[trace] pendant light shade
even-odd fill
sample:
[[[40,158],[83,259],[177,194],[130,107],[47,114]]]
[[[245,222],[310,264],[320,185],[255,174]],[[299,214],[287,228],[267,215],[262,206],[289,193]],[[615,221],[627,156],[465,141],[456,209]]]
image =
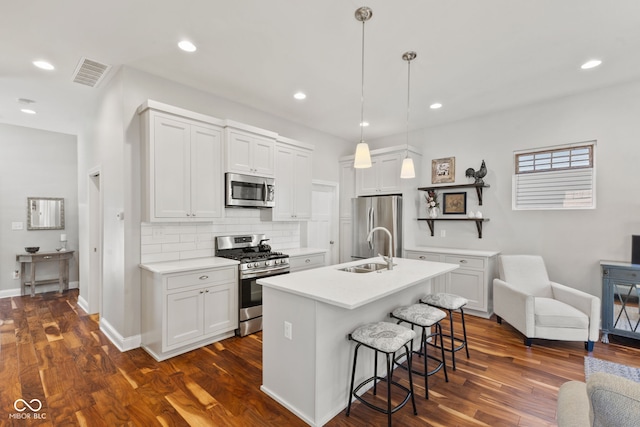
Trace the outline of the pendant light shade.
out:
[[[360,126],[361,134],[360,141],[357,145],[355,155],[354,164],[354,168],[368,168],[372,167],[370,153],[368,145],[364,140],[364,90],[364,58],[365,36],[365,30],[364,32],[365,22],[368,21],[372,16],[372,10],[368,7],[360,7],[355,12],[355,18],[362,23],[362,43],[361,92],[361,115]]]
[[[404,179],[408,179],[415,178],[415,169],[413,161],[411,157],[409,157],[409,128],[410,106],[410,69],[411,61],[416,58],[417,54],[412,51],[408,51],[410,52],[405,52],[402,56],[403,60],[407,61],[408,69],[407,102],[406,134],[406,154],[402,164],[401,173],[400,178]]]

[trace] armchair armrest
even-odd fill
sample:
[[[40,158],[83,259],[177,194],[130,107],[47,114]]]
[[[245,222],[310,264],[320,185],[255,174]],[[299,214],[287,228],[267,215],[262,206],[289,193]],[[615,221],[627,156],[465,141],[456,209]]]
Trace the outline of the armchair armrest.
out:
[[[572,306],[584,313],[589,317],[589,341],[597,341],[599,338],[601,303],[600,298],[574,288],[554,282],[551,282],[552,291],[555,299]]]
[[[496,278],[493,282],[494,312],[527,337],[534,337],[535,326],[534,305],[535,300],[534,296],[530,295],[500,279]]]

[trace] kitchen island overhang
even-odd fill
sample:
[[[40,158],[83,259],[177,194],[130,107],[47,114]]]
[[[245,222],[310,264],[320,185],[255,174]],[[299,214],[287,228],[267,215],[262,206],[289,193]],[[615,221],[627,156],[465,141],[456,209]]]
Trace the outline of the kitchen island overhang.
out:
[[[365,273],[351,273],[340,269],[367,263],[383,263],[382,258],[372,258],[285,275],[270,277],[257,281],[263,288],[263,379],[262,390],[310,425],[322,426],[346,407],[349,390],[349,372],[353,355],[353,347],[347,337],[352,330],[365,323],[389,319],[388,314],[398,306],[416,303],[419,298],[432,291],[432,279],[456,269],[459,265],[400,258],[394,258],[394,269]],[[363,364],[359,361],[356,377],[361,379],[373,372],[373,361],[363,357]]]

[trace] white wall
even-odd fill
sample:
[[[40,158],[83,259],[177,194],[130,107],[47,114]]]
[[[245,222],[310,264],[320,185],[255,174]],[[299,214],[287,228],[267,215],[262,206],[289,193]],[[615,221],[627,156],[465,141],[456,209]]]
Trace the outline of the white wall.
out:
[[[2,203],[0,211],[0,297],[19,295],[20,281],[12,279],[12,272],[20,267],[15,261],[16,253],[23,253],[26,246],[39,246],[42,251],[53,251],[60,246],[60,234],[66,234],[68,240],[67,249],[78,250],[78,224],[76,164],[77,160],[77,145],[75,136],[10,125],[0,124],[0,199]],[[27,197],[63,197],[65,204],[65,230],[27,230]],[[58,267],[56,263],[43,263],[38,266],[38,279],[58,277]],[[77,253],[70,263],[70,282],[78,282]],[[21,222],[24,226],[23,230],[12,230],[12,222]],[[57,289],[57,285],[40,287],[36,292]]]
[[[484,158],[489,171],[484,181],[492,187],[484,190],[484,204],[479,208],[475,193],[469,193],[467,200],[469,209],[480,210],[491,221],[484,224],[483,239],[478,239],[474,223],[435,222],[435,236],[431,238],[426,222],[410,221],[406,228],[407,245],[415,245],[500,250],[504,253],[518,253],[539,254],[543,256],[552,279],[599,296],[601,292],[600,260],[630,261],[631,234],[640,234],[640,200],[637,189],[639,174],[637,166],[640,154],[640,83],[631,83],[487,116],[414,132],[411,136],[411,144],[422,147],[424,173],[415,183],[415,187],[431,185],[431,159],[454,156],[456,163],[456,184],[473,182],[464,176],[466,168],[478,169]],[[593,210],[543,211],[512,211],[511,206],[511,186],[514,150],[529,149],[596,139],[597,208]],[[377,147],[398,144],[399,135],[375,141],[372,146]],[[442,229],[446,229],[446,238],[439,237]]]
[[[140,120],[135,110],[147,99],[151,99],[222,119],[226,118],[274,131],[284,136],[313,144],[315,148],[313,178],[338,181],[337,158],[344,153],[344,141],[271,115],[204,92],[129,68],[123,68],[105,85],[95,117],[87,132],[79,138],[80,148],[78,175],[81,182],[81,219],[83,234],[81,257],[89,259],[88,231],[87,182],[88,171],[99,165],[101,169],[101,179],[104,204],[104,281],[102,322],[108,323],[115,333],[125,340],[139,333],[140,279],[138,266],[141,261],[141,235],[147,248],[145,260],[161,259],[165,256],[202,256],[202,252],[190,252],[189,240],[193,234],[193,226],[188,224],[161,224],[143,227],[141,223],[140,178]],[[279,234],[276,238],[281,245],[299,245],[299,223],[276,224],[261,222],[259,216],[243,218],[241,214],[232,212],[221,224],[211,224],[209,229],[203,232],[212,238],[215,233],[238,230]],[[158,250],[157,244],[163,244],[147,237],[150,227],[162,229],[172,238],[187,240],[186,245],[178,247],[187,249],[174,251],[176,247],[166,246],[158,249],[165,255],[155,256],[151,252]],[[82,280],[88,280],[88,271],[84,265],[81,269]],[[81,298],[84,291],[91,292],[90,285],[81,285]],[[119,211],[124,211],[124,222],[115,218]]]

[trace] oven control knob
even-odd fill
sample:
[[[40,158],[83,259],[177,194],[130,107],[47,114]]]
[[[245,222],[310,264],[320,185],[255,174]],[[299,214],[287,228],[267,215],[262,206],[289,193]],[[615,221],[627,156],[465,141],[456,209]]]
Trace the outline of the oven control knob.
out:
[[[272,265],[271,261],[266,261],[265,264],[265,266],[270,266]]]
[[[253,264],[253,267],[258,267],[259,266],[259,262],[258,264],[257,262]]]

